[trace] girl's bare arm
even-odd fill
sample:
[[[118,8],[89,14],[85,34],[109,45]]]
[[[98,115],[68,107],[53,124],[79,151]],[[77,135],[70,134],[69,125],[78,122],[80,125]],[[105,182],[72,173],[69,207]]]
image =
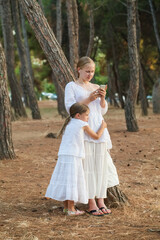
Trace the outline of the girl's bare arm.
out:
[[[98,140],[102,135],[104,131],[104,130],[107,126],[106,122],[104,121],[102,121],[102,123],[98,131],[96,132],[95,132],[88,126],[84,126],[83,128],[86,133],[92,138]]]

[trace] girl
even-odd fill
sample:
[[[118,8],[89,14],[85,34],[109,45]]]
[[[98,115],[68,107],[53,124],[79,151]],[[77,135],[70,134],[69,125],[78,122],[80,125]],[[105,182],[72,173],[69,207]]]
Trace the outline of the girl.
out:
[[[108,214],[112,212],[105,206],[104,201],[106,197],[107,188],[112,187],[119,184],[117,172],[109,153],[109,149],[111,149],[112,145],[108,131],[106,127],[103,134],[99,140],[95,140],[91,138],[85,133],[85,159],[83,160],[83,164],[85,176],[87,191],[89,199],[89,206],[88,213],[98,216],[103,213],[104,214]],[[96,132],[99,128],[103,119],[103,115],[107,112],[108,108],[107,102],[105,101],[106,89],[105,90],[99,87],[99,85],[90,82],[94,75],[95,71],[95,64],[91,58],[87,57],[82,57],[79,61],[77,66],[78,74],[78,78],[76,82],[71,82],[66,85],[65,92],[65,105],[68,112],[72,104],[76,102],[82,103],[88,105],[90,110],[89,119],[89,126]],[[97,198],[97,202],[96,204],[95,198]],[[99,208],[101,211],[100,213]]]
[[[94,139],[99,139],[101,136],[106,126],[106,124],[103,120],[99,129],[96,134],[88,125],[89,109],[86,105],[78,103],[74,103],[70,108],[70,115],[71,119],[66,127],[59,150],[58,155],[58,161],[56,165],[55,169],[53,173],[45,196],[50,198],[64,202],[64,211],[69,215],[80,215],[84,214],[84,211],[75,210],[74,206],[74,202],[88,203],[88,197],[86,189],[86,185],[85,181],[83,168],[81,160],[85,158],[84,145],[84,132]]]

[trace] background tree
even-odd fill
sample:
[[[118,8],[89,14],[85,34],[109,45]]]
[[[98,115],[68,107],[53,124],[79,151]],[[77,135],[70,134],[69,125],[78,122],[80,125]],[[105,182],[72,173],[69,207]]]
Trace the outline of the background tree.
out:
[[[5,56],[2,47],[1,42],[0,45],[0,120],[0,160],[9,158],[10,159],[14,158],[15,156],[12,139],[11,120],[11,112],[9,98],[7,84],[7,72],[6,67]]]
[[[55,74],[59,80],[59,82],[63,88],[64,88],[66,84],[70,81],[75,80],[74,75],[70,66],[65,56],[50,27],[40,7],[36,1],[34,0],[29,0],[26,2],[22,0],[19,0],[19,4],[20,3],[27,18],[34,32],[36,37],[40,44],[44,52],[45,53],[49,63]]]
[[[14,110],[14,114],[16,118],[23,117],[27,117],[27,115],[24,107],[22,102],[20,85],[16,78],[15,71],[15,60],[14,41],[12,23],[11,7],[10,2],[9,0],[1,0],[1,15],[2,23],[3,35],[5,52],[7,68],[7,73],[10,87],[11,91],[11,103]]]
[[[78,35],[79,30],[79,26],[78,13],[77,4],[76,0],[68,0],[67,2],[66,0],[67,14],[68,26],[69,44],[70,60],[70,64],[75,74],[76,77],[77,75],[77,65],[79,57],[79,33]]]
[[[127,8],[128,12],[128,43],[129,53],[130,73],[130,84],[129,88],[125,105],[125,113],[127,128],[128,131],[138,131],[138,126],[135,113],[135,104],[137,99],[139,80],[139,67],[138,54],[137,45],[136,26],[136,1],[134,0],[128,0],[128,4]]]
[[[35,93],[33,86],[33,82],[31,78],[27,62],[26,54],[24,45],[22,40],[20,22],[20,18],[19,13],[18,2],[17,0],[11,1],[12,4],[12,8],[14,24],[16,35],[17,43],[19,54],[20,59],[21,63],[21,76],[22,78],[24,91],[26,92],[29,99],[29,105],[31,109],[33,119],[41,119],[41,117],[37,101]]]

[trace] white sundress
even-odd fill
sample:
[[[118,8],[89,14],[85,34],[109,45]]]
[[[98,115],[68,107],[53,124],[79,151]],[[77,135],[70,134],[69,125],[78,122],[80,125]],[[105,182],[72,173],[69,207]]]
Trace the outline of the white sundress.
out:
[[[71,200],[75,202],[85,203],[84,204],[88,203],[88,197],[85,180],[83,167],[82,160],[85,156],[84,147],[84,132],[83,127],[89,124],[78,119],[73,118],[66,127],[59,150],[58,155],[58,160],[54,170],[49,184],[46,192],[45,196],[59,201]]]
[[[107,127],[99,140],[95,140],[90,137],[86,133],[84,138],[85,142],[85,160],[84,158],[83,163],[86,185],[89,200],[90,199],[94,199],[95,197],[100,198],[107,198],[107,188],[115,186],[119,184],[118,174],[115,166],[109,153],[109,149],[113,148],[109,133]],[[80,102],[89,97],[91,92],[85,89],[79,85],[74,82],[71,82],[66,85],[65,92],[65,104],[67,112],[69,112],[70,106],[76,102]],[[88,123],[91,128],[96,132],[99,128],[101,124],[103,119],[103,115],[108,111],[108,105],[106,101],[105,108],[101,108],[100,103],[100,98],[98,98],[87,105],[90,109],[89,119]]]

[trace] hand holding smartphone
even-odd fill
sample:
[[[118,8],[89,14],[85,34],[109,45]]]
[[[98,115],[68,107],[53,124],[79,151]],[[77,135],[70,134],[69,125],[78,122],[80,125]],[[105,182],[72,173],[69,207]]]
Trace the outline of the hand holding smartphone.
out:
[[[100,85],[100,89],[101,88],[105,90],[107,89],[107,87],[106,89],[107,85]]]

